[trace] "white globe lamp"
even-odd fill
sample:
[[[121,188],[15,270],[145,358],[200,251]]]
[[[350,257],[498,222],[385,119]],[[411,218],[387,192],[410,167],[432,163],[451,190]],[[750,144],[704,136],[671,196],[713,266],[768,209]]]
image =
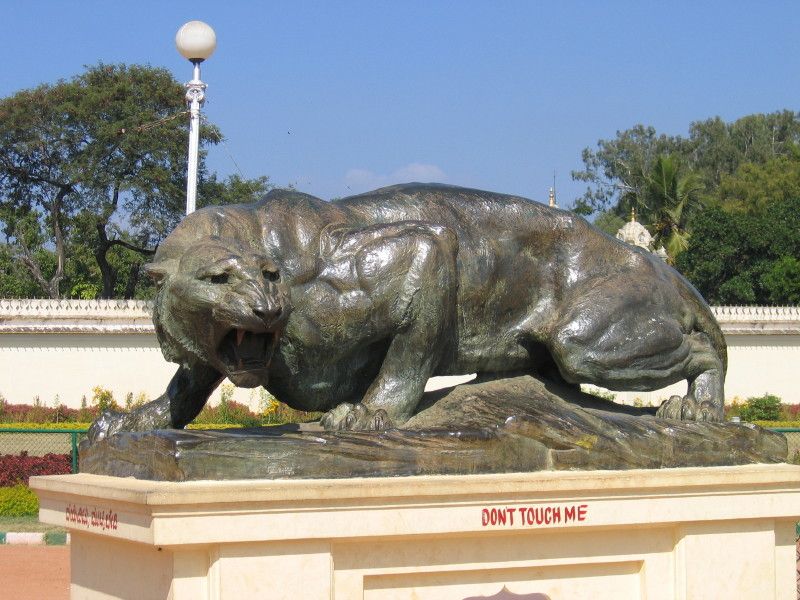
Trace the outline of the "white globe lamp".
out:
[[[216,48],[216,35],[213,29],[207,24],[201,21],[196,20],[185,23],[178,31],[175,38],[176,46],[180,54],[187,59],[193,62],[206,60],[212,55]]]
[[[204,101],[206,85],[200,78],[200,64],[212,55],[216,47],[216,34],[210,26],[202,21],[195,20],[186,23],[178,31],[175,38],[176,47],[180,54],[193,63],[193,79],[186,84],[186,98],[190,115],[190,126],[187,179],[186,215],[194,212],[196,205],[197,183],[197,175],[199,146],[200,109]]]

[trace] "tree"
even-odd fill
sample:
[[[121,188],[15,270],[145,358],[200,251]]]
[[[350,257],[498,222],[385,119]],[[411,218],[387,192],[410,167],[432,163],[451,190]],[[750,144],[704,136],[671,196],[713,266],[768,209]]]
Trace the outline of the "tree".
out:
[[[796,305],[800,304],[800,260],[792,256],[783,256],[771,264],[762,277],[762,282],[770,302],[774,304],[785,304]]]
[[[800,230],[797,226],[797,216],[800,212],[800,197],[773,202],[769,209],[760,214],[724,211],[720,206],[709,207],[695,217],[690,247],[676,259],[676,266],[697,288],[708,302],[716,304],[796,304],[800,290],[800,270],[797,259],[800,254]]]
[[[785,110],[767,114],[755,114],[746,116],[727,124],[718,117],[692,123],[690,127],[688,142],[684,145],[685,157],[693,169],[701,173],[707,186],[712,189],[721,183],[724,176],[734,174],[740,166],[745,163],[762,164],[777,157],[791,155],[794,147],[800,140],[800,115],[792,111]]]
[[[602,231],[612,236],[616,236],[617,232],[625,225],[625,220],[614,212],[613,210],[603,211],[594,221],[593,225]]]
[[[586,214],[612,209],[621,216],[630,210],[630,205],[642,204],[646,193],[648,175],[652,171],[659,156],[670,156],[679,161],[685,173],[694,172],[698,178],[703,196],[714,194],[726,176],[732,176],[745,164],[761,165],[783,157],[793,157],[800,139],[800,114],[786,110],[773,113],[748,115],[728,124],[718,117],[691,123],[688,137],[659,135],[654,128],[639,124],[629,129],[617,132],[615,139],[598,141],[596,149],[587,148],[581,153],[585,169],[571,173],[574,180],[588,182],[587,191],[575,201],[575,212]]]
[[[771,203],[800,197],[800,147],[792,145],[788,154],[771,158],[763,163],[742,163],[732,175],[723,175],[716,191],[711,200],[729,211],[746,212],[752,214],[758,214],[768,209]]]
[[[673,156],[660,155],[656,160],[650,173],[647,177],[644,195],[643,217],[650,225],[653,235],[653,247],[664,246],[671,261],[688,247],[689,237],[689,222],[691,217],[701,206],[700,196],[703,188],[698,175],[693,172],[685,172],[679,159]]]
[[[35,296],[40,289],[38,284],[31,276],[28,270],[18,261],[14,257],[9,247],[4,245],[0,245],[0,297],[5,298],[23,298]],[[50,257],[45,256],[37,257],[38,262],[43,262]]]
[[[598,211],[613,209],[620,216],[630,210],[631,206],[641,205],[647,185],[647,174],[651,172],[657,157],[674,151],[680,141],[663,135],[657,135],[654,128],[636,124],[633,128],[623,131],[618,131],[614,140],[598,140],[596,152],[588,148],[583,150],[582,157],[585,167],[583,171],[572,171],[572,179],[589,183],[585,194],[576,200],[574,211],[580,214],[588,215]]]
[[[49,297],[58,298],[62,292],[62,282],[70,273],[91,278],[68,285],[70,293],[108,297],[133,295],[139,285],[139,265],[153,254],[157,245],[184,214],[187,124],[182,86],[167,70],[148,66],[99,64],[72,79],[21,91],[0,101],[0,223],[13,255]],[[250,182],[237,177],[222,181],[205,169],[205,147],[222,139],[217,127],[206,125],[201,128],[198,205],[215,201],[239,201],[269,187],[265,177]],[[90,250],[95,267],[88,268],[86,249]],[[53,257],[52,265],[41,259],[44,253]]]
[[[740,411],[740,416],[745,422],[764,421],[776,421],[780,420],[781,406],[781,399],[775,395],[769,394],[763,395],[765,396],[748,398]]]

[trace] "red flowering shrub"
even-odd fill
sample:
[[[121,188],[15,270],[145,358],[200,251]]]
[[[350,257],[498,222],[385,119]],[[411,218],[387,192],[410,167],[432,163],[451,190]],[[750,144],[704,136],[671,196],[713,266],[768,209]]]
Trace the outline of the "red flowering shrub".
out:
[[[229,424],[236,424],[248,427],[261,425],[261,421],[260,417],[254,413],[244,404],[223,398],[221,402],[216,406],[206,405],[198,416],[193,422],[200,423]]]
[[[30,476],[41,475],[67,474],[71,473],[71,458],[69,454],[57,454],[49,453],[43,456],[30,456],[24,451],[17,455],[0,455],[0,487],[12,486],[22,483],[27,485]]]
[[[21,404],[12,404],[0,401],[0,422],[7,423],[48,423],[71,422],[92,422],[99,414],[97,407],[91,407],[79,409],[73,409],[62,405],[52,408],[39,405]]]
[[[781,420],[788,421],[800,421],[800,404],[784,404],[781,408]]]

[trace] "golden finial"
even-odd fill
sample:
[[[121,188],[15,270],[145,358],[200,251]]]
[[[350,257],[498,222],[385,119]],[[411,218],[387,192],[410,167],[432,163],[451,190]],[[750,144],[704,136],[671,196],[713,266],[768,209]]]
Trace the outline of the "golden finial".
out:
[[[555,199],[555,194],[554,189],[552,186],[549,191],[549,206],[552,207],[557,207]]]
[[[631,210],[631,222],[635,222],[636,220],[636,211],[635,207],[632,207]]]

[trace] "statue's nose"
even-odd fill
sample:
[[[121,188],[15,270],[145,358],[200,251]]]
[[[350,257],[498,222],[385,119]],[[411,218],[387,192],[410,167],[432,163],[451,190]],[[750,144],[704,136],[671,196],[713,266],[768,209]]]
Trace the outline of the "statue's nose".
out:
[[[268,325],[282,314],[282,308],[279,302],[268,293],[268,291],[254,281],[250,280],[241,284],[237,291],[243,296],[249,299],[253,314]]]
[[[268,324],[272,321],[280,316],[282,312],[282,307],[277,304],[276,302],[268,300],[269,301],[260,302],[253,306],[253,313],[264,322]]]

